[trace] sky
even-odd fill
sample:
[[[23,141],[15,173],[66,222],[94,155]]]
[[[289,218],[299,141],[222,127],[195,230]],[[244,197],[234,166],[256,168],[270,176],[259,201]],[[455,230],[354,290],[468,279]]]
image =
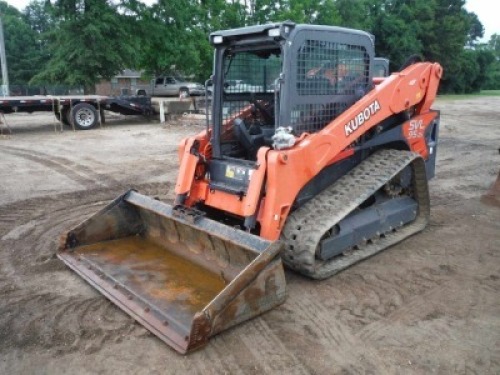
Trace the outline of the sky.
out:
[[[500,21],[498,16],[500,13],[500,1],[496,0],[467,0],[465,7],[469,12],[473,12],[477,14],[485,29],[483,41],[488,41],[491,35],[495,33],[500,34]],[[31,1],[29,0],[6,0],[6,2],[22,11],[26,5]],[[147,4],[151,4],[157,1],[154,0],[140,0]]]
[[[484,34],[483,41],[488,41],[491,35],[496,33],[500,35],[500,22],[499,18],[500,10],[500,1],[496,0],[467,0],[465,7],[467,11],[476,13],[485,30]]]

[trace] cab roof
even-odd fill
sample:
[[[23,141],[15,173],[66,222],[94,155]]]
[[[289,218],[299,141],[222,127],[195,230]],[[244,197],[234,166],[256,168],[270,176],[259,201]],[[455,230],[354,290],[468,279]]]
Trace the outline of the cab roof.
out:
[[[263,36],[267,36],[270,29],[280,29],[280,38],[287,39],[292,33],[292,31],[297,32],[301,30],[316,31],[323,31],[343,33],[347,33],[351,35],[355,35],[368,36],[374,43],[374,36],[371,34],[364,31],[353,29],[336,26],[315,25],[309,24],[296,24],[291,21],[283,21],[285,22],[270,23],[239,28],[217,31],[210,34],[210,41],[213,45],[213,38],[216,36],[221,36],[226,40],[239,40],[244,38],[242,37]]]

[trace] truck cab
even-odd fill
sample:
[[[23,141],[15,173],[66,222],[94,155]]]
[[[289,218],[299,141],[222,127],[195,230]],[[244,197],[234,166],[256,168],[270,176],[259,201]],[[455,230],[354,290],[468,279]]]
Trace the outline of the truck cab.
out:
[[[152,96],[177,96],[183,98],[190,97],[188,96],[204,95],[205,91],[204,86],[198,83],[185,80],[179,77],[174,76],[170,75],[171,76],[159,76],[154,80],[153,91]]]

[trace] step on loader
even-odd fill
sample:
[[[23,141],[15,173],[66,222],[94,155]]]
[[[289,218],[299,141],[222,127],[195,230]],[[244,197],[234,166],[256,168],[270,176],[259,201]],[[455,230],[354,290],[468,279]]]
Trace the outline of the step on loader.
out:
[[[442,74],[441,65],[413,59],[401,70],[386,77],[374,77],[374,37],[366,32],[331,26],[303,25],[285,22],[216,32],[209,36],[215,52],[212,82],[212,108],[204,131],[182,141],[179,146],[180,169],[175,188],[176,197],[172,206],[130,190],[65,235],[58,253],[59,258],[113,302],[181,354],[204,346],[211,336],[284,303],[287,291],[282,264],[311,278],[325,279],[423,229],[429,218],[428,180],[434,176],[440,112],[431,109]]]

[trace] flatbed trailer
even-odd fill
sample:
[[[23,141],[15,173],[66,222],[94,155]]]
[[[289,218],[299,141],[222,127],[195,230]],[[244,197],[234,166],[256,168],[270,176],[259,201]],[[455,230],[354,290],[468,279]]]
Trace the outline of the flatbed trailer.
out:
[[[88,130],[105,121],[104,110],[119,113],[125,115],[141,115],[148,116],[153,113],[153,108],[151,104],[151,98],[146,96],[123,96],[117,97],[93,95],[68,95],[66,96],[24,96],[0,97],[0,112],[4,114],[24,112],[26,113],[39,112],[53,112],[56,118],[63,124],[82,130]]]

